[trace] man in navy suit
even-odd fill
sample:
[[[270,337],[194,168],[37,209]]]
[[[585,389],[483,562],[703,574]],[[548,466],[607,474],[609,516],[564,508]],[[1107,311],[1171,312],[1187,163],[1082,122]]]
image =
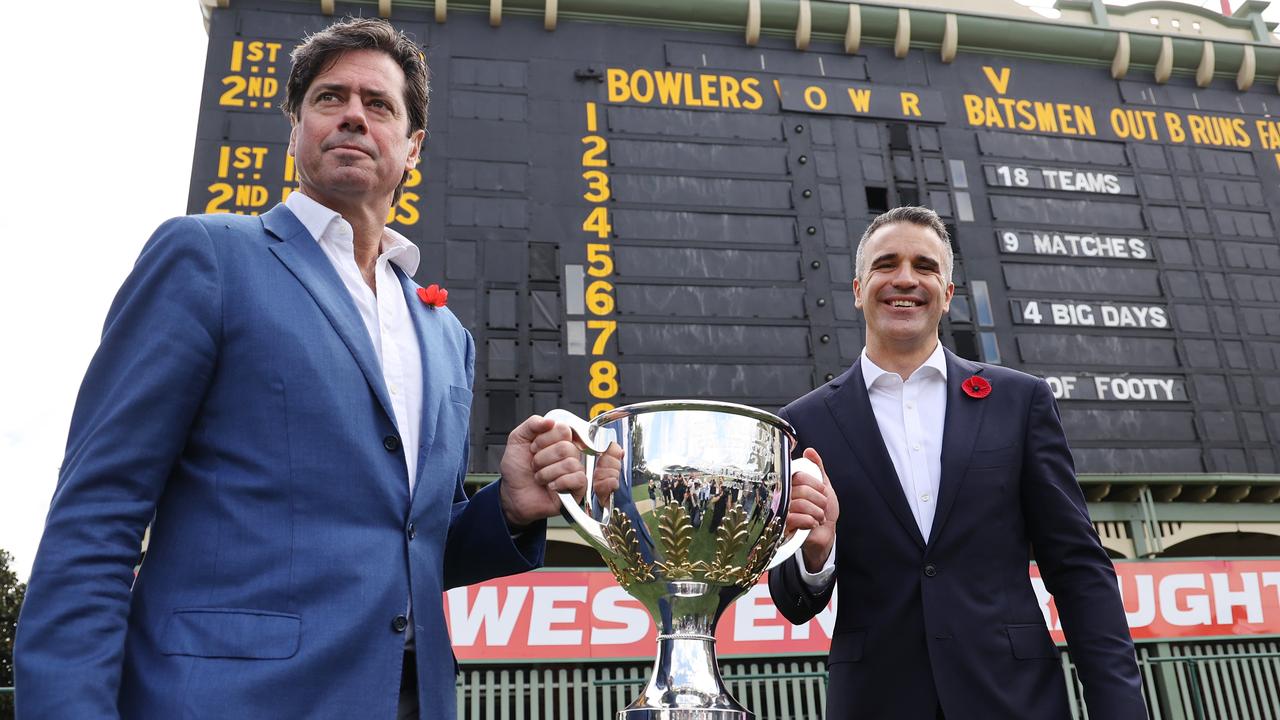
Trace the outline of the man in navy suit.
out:
[[[300,188],[262,217],[215,215],[171,219],[153,235],[113,304],[76,404],[65,457],[18,628],[15,658],[18,713],[22,718],[453,718],[455,666],[443,614],[443,590],[537,567],[543,558],[546,518],[559,512],[556,491],[581,491],[587,483],[567,429],[534,415],[510,433],[498,481],[468,499],[464,492],[475,344],[436,292],[425,292],[411,279],[419,263],[418,249],[384,223],[420,153],[427,111],[427,70],[419,47],[383,21],[351,19],[311,36],[294,52],[285,108],[292,122],[289,151],[296,159]],[[152,527],[147,555],[135,581],[133,568],[146,525]]]
[[[836,623],[829,656],[828,720],[1015,720],[1066,720],[1071,718],[1059,653],[1048,632],[1027,572],[1032,552],[1059,611],[1092,719],[1139,720],[1147,717],[1140,678],[1113,567],[1092,527],[1051,391],[1043,380],[1009,369],[963,360],[940,346],[937,327],[952,298],[952,257],[947,230],[936,214],[925,208],[903,207],[879,216],[869,225],[858,247],[853,292],[866,324],[866,344],[860,360],[838,378],[788,405],[781,413],[795,427],[806,456],[821,466],[825,481],[797,472],[787,525],[813,530],[797,557],[770,572],[769,585],[774,602],[791,623],[805,623],[828,604],[839,581]]]

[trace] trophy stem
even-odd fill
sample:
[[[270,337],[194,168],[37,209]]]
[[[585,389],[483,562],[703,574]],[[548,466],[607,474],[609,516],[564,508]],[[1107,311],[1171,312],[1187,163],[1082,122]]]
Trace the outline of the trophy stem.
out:
[[[617,720],[755,720],[755,715],[736,702],[728,692],[720,675],[716,659],[714,636],[695,634],[658,635],[658,651],[652,675],[640,696],[627,708],[618,713]]]

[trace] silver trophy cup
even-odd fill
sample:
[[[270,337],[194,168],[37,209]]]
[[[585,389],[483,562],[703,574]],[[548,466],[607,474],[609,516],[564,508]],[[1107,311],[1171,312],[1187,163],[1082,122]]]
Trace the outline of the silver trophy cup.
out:
[[[720,675],[715,654],[715,627],[728,605],[756,583],[763,572],[793,555],[808,535],[803,530],[783,539],[793,463],[811,463],[789,457],[797,442],[793,428],[781,418],[750,407],[720,402],[681,400],[634,404],[607,411],[588,423],[561,409],[550,412],[547,417],[570,426],[587,455],[587,475],[592,477],[593,459],[615,441],[625,451],[619,487],[605,498],[590,490],[581,505],[569,494],[561,493],[565,516],[580,535],[599,552],[622,587],[647,608],[657,626],[657,656],[652,675],[638,698],[618,715],[619,720],[748,720],[755,716],[730,696]]]

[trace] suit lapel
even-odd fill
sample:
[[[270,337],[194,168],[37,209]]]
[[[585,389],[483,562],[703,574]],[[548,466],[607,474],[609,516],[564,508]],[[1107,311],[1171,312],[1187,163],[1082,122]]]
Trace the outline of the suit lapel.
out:
[[[422,412],[420,422],[420,449],[417,460],[417,485],[414,492],[414,503],[422,493],[418,492],[424,479],[425,460],[432,448],[437,429],[440,405],[447,390],[447,373],[431,372],[432,351],[443,347],[442,324],[437,311],[429,307],[418,298],[416,293],[419,286],[398,267],[393,267],[400,281],[417,336],[422,369]]]
[[[946,410],[941,458],[941,471],[938,506],[931,529],[930,545],[937,541],[963,484],[972,453],[989,399],[974,399],[963,393],[962,384],[969,377],[983,372],[982,366],[960,358],[944,348],[947,364],[947,379]]]
[[[281,241],[270,244],[270,249],[306,289],[320,308],[351,353],[387,417],[395,425],[395,420],[385,383],[369,334],[345,286],[318,243],[295,216],[281,203],[262,216],[264,228]]]
[[[846,441],[870,482],[875,488],[904,529],[922,549],[926,544],[908,505],[877,424],[863,377],[860,361],[856,361],[846,373],[842,383],[826,396],[826,403]]]

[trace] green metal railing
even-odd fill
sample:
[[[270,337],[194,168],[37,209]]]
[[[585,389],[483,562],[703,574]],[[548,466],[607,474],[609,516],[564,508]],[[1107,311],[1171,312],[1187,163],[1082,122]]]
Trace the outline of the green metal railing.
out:
[[[464,720],[611,720],[634,699],[636,689],[648,679],[652,663],[621,666],[589,665],[583,667],[464,669],[457,686],[458,719]],[[789,661],[722,663],[722,673],[729,691],[757,714],[759,720],[804,720],[823,717],[825,710],[826,673],[824,662],[814,659]]]
[[[1244,665],[1253,664],[1252,670],[1258,668],[1252,661],[1261,660],[1272,660],[1280,658],[1280,653],[1249,653],[1240,655],[1228,655],[1193,657],[1173,657],[1151,658],[1146,661],[1151,664],[1175,663],[1183,666],[1182,686],[1189,692],[1189,702],[1184,704],[1189,706],[1194,720],[1205,720],[1218,714],[1211,715],[1212,695],[1207,695],[1202,686],[1217,684],[1205,677],[1211,670],[1227,669],[1234,675],[1239,676],[1239,669]],[[1248,709],[1247,718],[1260,717],[1262,713],[1279,706],[1275,693],[1271,692],[1269,701],[1265,698],[1240,698],[1240,710]],[[1232,705],[1236,699],[1229,694],[1222,697]],[[1237,716],[1237,709],[1233,706],[1229,711],[1232,716]],[[1249,681],[1253,680],[1252,674],[1244,676]],[[1260,704],[1247,701],[1257,699]]]
[[[1234,643],[1158,644],[1138,646],[1138,659],[1151,720],[1280,720],[1280,641],[1255,641]],[[574,667],[471,667],[461,672],[456,688],[459,720],[610,720],[633,699],[637,689],[649,676],[651,665],[634,663],[621,666],[600,664]],[[811,720],[825,715],[827,675],[824,662],[816,659],[723,663],[722,674],[731,693],[756,713],[758,720]],[[1078,720],[1089,719],[1075,665],[1064,651],[1061,664],[1068,683],[1072,716]],[[13,687],[0,687],[0,696],[13,695]]]
[[[1265,640],[1224,643],[1164,643],[1146,644],[1138,646],[1138,659],[1150,716],[1154,720],[1280,720],[1280,642]],[[1074,718],[1085,720],[1089,717],[1083,699],[1083,691],[1069,653],[1063,652],[1063,666],[1070,688],[1069,697]]]
[[[1138,647],[1138,659],[1151,720],[1280,720],[1280,641],[1254,641],[1233,643],[1148,644]],[[650,674],[651,664],[500,668],[480,667],[465,668],[457,684],[458,720],[613,720],[616,713],[627,705]],[[758,720],[807,720],[824,717],[827,679],[824,662],[813,658],[723,663],[721,669],[730,692],[757,715]],[[1062,653],[1062,668],[1068,683],[1072,715],[1078,720],[1089,720],[1081,686],[1069,652]]]
[[[1189,646],[1171,646],[1172,654],[1149,655],[1143,659],[1144,673],[1159,678],[1164,690],[1159,699],[1166,701],[1163,714],[1154,717],[1175,720],[1224,720],[1240,718],[1251,720],[1280,720],[1280,643],[1266,643],[1216,644]]]

